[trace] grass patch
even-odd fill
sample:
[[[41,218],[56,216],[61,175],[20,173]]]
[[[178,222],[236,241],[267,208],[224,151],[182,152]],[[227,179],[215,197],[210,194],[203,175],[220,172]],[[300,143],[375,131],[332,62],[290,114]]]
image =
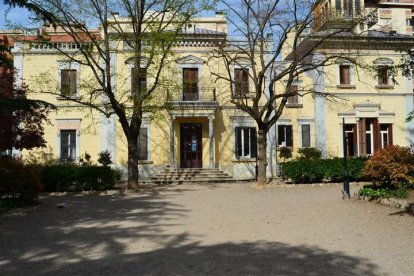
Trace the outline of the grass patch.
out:
[[[394,189],[386,187],[376,187],[372,185],[366,185],[359,190],[359,196],[363,196],[368,197],[372,199],[387,198],[406,198],[408,193],[408,189]]]

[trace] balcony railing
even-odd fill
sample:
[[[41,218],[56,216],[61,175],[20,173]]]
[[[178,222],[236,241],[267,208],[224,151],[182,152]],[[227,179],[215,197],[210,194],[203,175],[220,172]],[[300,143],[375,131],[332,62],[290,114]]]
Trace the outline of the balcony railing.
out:
[[[173,89],[174,92],[169,92],[168,94],[168,98],[170,102],[212,102],[217,100],[216,97],[216,90],[215,88],[207,87],[199,87],[196,89],[192,89],[190,90],[181,88]]]
[[[343,11],[329,10],[325,11],[320,14],[315,18],[314,29],[319,30],[325,25],[340,27],[352,26],[352,25],[359,21],[362,22],[366,22],[370,27],[378,22],[378,10],[375,8],[367,8],[364,10],[359,12],[355,11]]]

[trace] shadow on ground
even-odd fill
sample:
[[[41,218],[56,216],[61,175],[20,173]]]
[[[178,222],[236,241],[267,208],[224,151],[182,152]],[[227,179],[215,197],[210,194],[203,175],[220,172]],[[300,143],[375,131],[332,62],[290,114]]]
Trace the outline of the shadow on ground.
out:
[[[280,275],[378,275],[378,269],[376,265],[364,259],[346,255],[340,252],[330,252],[318,247],[294,246],[283,243],[262,241],[241,243],[223,243],[207,245],[203,237],[188,232],[185,226],[179,229],[180,222],[190,211],[177,204],[173,204],[169,199],[184,191],[180,189],[168,189],[168,191],[133,196],[129,195],[100,195],[53,197],[45,199],[42,205],[28,214],[20,217],[13,217],[0,222],[0,275],[127,275],[260,275],[265,274]],[[55,206],[65,202],[65,208],[60,209]],[[170,231],[171,227],[182,232]]]

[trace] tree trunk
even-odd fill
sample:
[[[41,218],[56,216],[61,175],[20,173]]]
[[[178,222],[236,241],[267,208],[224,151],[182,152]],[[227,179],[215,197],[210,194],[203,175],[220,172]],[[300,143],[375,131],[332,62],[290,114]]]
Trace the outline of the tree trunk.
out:
[[[139,178],[138,161],[138,146],[137,139],[127,139],[128,143],[128,182],[127,187],[128,189],[137,190],[139,189],[138,176]]]
[[[258,134],[258,156],[257,160],[258,164],[258,171],[257,184],[258,186],[262,186],[266,184],[266,178],[267,158],[267,131],[259,129]]]

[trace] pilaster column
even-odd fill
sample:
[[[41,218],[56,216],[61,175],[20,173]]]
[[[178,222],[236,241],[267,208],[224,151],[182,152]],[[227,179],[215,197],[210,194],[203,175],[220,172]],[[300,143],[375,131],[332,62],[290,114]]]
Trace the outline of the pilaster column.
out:
[[[175,153],[174,136],[174,122],[175,116],[170,116],[170,167],[174,168],[175,166]]]
[[[213,128],[214,116],[210,116],[208,117],[209,121],[209,166],[210,168],[214,168],[215,167],[214,160],[214,130]]]

